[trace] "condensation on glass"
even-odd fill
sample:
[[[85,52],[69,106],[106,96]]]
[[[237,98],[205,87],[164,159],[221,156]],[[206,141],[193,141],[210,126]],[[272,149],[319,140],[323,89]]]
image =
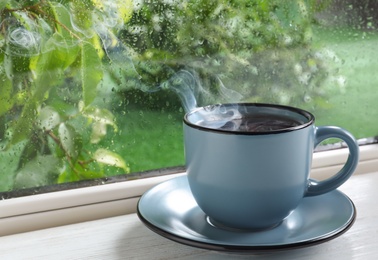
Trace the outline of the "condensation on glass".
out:
[[[185,113],[199,106],[218,103],[241,102],[262,102],[296,106],[315,113],[317,125],[336,125],[349,129],[358,139],[373,140],[378,131],[378,110],[374,109],[378,97],[374,88],[377,84],[378,55],[378,4],[374,1],[342,0],[253,1],[199,0],[190,1],[166,0],[120,0],[14,1],[0,2],[0,161],[2,168],[0,175],[0,192],[30,189],[37,190],[41,187],[62,187],[68,183],[82,183],[87,180],[95,180],[95,185],[125,178],[133,178],[165,173],[164,169],[184,165],[182,119]]]

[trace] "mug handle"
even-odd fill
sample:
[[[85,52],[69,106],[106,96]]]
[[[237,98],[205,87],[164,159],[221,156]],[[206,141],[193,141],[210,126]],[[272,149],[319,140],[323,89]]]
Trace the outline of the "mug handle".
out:
[[[315,127],[315,139],[314,148],[324,140],[330,138],[338,138],[346,142],[349,150],[349,155],[347,161],[343,167],[338,173],[331,177],[327,179],[322,181],[317,181],[309,178],[308,188],[305,194],[306,197],[320,195],[328,192],[337,188],[345,182],[353,173],[357,166],[359,158],[359,147],[354,137],[347,131],[341,128],[332,126],[325,126],[321,127]]]

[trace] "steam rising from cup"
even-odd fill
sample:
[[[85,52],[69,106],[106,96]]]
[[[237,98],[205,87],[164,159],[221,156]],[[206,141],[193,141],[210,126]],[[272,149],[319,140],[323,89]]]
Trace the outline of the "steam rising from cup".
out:
[[[233,105],[227,106],[220,104],[215,105],[211,105],[204,107],[205,108],[198,113],[199,117],[200,115],[199,121],[195,123],[206,128],[217,129],[221,129],[226,127],[228,131],[229,130],[233,131],[238,130],[242,121],[242,115],[239,110],[239,106],[237,104]]]
[[[184,70],[180,70],[182,71],[177,72],[173,77],[166,82],[164,82],[161,86],[162,89],[168,89],[172,90],[177,94],[181,101],[184,109],[187,113],[193,110],[198,107],[197,106],[196,94],[198,94],[200,88],[204,91],[200,86],[199,80],[192,74],[188,71]]]
[[[160,88],[173,90],[179,97],[186,112],[188,113],[197,109],[197,98],[199,95],[204,93],[209,95],[210,93],[203,88],[198,77],[186,70],[181,70],[166,82],[161,85]],[[229,130],[235,130],[239,128],[241,120],[234,120],[237,119],[241,119],[242,116],[238,109],[239,108],[238,104],[226,106],[220,104],[206,106],[197,113],[198,117],[194,123],[206,127],[217,129],[224,127],[226,125]],[[237,92],[226,88],[219,79],[219,92],[224,96],[228,98],[236,98],[238,102],[242,96]]]

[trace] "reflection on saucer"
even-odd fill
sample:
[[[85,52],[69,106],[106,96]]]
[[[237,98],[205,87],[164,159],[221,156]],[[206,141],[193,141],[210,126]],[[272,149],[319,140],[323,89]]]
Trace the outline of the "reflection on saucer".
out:
[[[356,210],[352,201],[344,194],[336,190],[323,195],[304,198],[299,206],[277,226],[271,229],[258,231],[238,230],[223,227],[217,223],[212,222],[197,205],[191,193],[186,176],[181,176],[162,183],[147,191],[141,198],[138,204],[138,216],[147,227],[166,238],[188,245],[212,250],[245,252],[281,250],[307,246],[324,242],[334,238],[344,233],[353,225],[356,215]]]

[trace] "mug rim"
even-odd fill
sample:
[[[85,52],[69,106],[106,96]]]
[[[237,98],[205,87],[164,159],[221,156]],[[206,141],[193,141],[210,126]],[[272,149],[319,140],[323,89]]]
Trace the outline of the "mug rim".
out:
[[[217,129],[199,125],[194,123],[190,122],[188,117],[193,114],[201,110],[205,110],[204,109],[209,106],[205,106],[199,107],[185,114],[183,120],[184,124],[188,126],[199,130],[218,133],[238,135],[265,135],[285,133],[295,131],[306,128],[314,123],[315,119],[313,114],[305,110],[295,107],[288,106],[284,105],[264,103],[250,103],[246,102],[242,103],[222,103],[216,105],[229,106],[242,106],[267,107],[271,108],[282,109],[292,112],[296,113],[303,116],[309,120],[304,123],[297,126],[276,130],[256,132],[244,131],[236,131],[224,129]]]

